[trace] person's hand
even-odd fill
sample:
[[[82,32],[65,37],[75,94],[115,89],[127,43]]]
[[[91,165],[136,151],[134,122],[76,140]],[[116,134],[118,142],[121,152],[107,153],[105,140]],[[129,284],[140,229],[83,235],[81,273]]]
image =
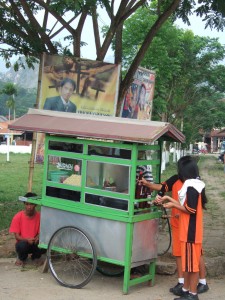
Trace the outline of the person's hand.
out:
[[[163,200],[162,202],[162,196],[159,195],[158,194],[153,202],[154,204],[158,206],[158,205],[162,205]]]
[[[33,245],[35,241],[35,239],[34,238],[31,238],[27,239],[27,241],[29,245]]]
[[[164,203],[163,206],[165,208],[172,208],[176,206],[175,203],[176,205],[177,201],[171,197],[167,195],[163,196],[161,199],[161,201],[164,202],[167,200],[169,202]]]
[[[149,182],[145,179],[143,178],[140,180],[137,181],[143,185],[147,185],[148,183]]]
[[[34,244],[38,244],[39,242],[39,235],[37,235],[34,239]]]
[[[168,208],[169,209],[174,207],[173,203],[171,202],[166,202],[168,203],[164,203],[163,206],[163,207],[167,209]]]

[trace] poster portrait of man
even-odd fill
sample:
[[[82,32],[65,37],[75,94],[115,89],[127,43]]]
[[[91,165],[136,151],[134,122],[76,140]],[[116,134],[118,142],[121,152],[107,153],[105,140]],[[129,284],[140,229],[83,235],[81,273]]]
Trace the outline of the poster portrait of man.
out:
[[[76,112],[76,105],[72,102],[70,101],[70,97],[71,97],[76,88],[76,84],[75,81],[69,78],[64,78],[60,83],[58,88],[59,94],[59,96],[55,96],[47,98],[45,101],[43,109],[48,110],[60,111],[71,112]]]
[[[83,59],[70,56],[51,55],[43,54],[42,61],[41,86],[39,95],[38,108],[46,110],[59,111],[71,113],[95,115],[96,116],[115,116],[119,87],[120,65],[113,64],[105,62]],[[37,139],[36,158],[36,162],[42,163],[44,158],[44,135],[39,133]]]
[[[39,108],[61,111],[75,112],[81,114],[85,114],[111,116],[115,116],[118,94],[120,65],[97,61],[87,60],[69,56],[49,55],[43,54],[43,61],[41,85],[41,90],[39,102]]]

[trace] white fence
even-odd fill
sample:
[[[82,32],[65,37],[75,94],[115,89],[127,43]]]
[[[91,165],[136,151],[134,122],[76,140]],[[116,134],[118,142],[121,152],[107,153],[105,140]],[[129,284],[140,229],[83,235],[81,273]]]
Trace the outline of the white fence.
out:
[[[32,145],[28,146],[16,145],[0,145],[0,153],[3,154],[7,154],[11,152],[14,153],[31,153]]]

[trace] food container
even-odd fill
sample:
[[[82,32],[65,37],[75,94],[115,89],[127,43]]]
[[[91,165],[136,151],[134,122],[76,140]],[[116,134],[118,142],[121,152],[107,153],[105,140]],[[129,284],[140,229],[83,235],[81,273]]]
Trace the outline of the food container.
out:
[[[110,186],[108,187],[104,187],[105,190],[116,192],[116,186]]]
[[[63,183],[65,184],[77,186],[81,186],[81,175],[73,174],[71,176],[67,177]]]
[[[48,172],[50,173],[50,180],[56,182],[61,182],[61,177],[64,176],[64,177],[67,176],[68,178],[68,172],[66,171],[55,170],[57,171],[52,171]]]

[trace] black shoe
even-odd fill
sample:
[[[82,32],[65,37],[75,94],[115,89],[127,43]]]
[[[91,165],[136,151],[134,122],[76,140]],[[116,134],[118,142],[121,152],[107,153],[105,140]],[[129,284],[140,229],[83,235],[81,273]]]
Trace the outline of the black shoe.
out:
[[[183,284],[179,283],[174,287],[169,289],[171,290],[168,290],[174,294],[174,295],[178,296],[182,296],[187,294],[188,293],[190,292],[188,291],[183,291],[182,286],[183,288]]]
[[[182,288],[179,292],[179,290],[174,292],[173,291],[174,295],[179,296],[181,297],[189,294],[189,291],[183,291],[183,290]]]
[[[207,284],[198,283],[197,288],[197,292],[198,294],[206,292],[209,290],[208,284],[206,283]]]
[[[179,291],[182,291],[183,284],[178,282],[177,285],[176,285],[168,290],[170,291],[170,292],[174,294],[179,296],[181,294],[176,294],[181,292]]]
[[[174,298],[174,300],[199,300],[197,293],[196,295],[194,295],[192,294],[188,292],[189,293],[187,293],[184,295],[178,298]]]

